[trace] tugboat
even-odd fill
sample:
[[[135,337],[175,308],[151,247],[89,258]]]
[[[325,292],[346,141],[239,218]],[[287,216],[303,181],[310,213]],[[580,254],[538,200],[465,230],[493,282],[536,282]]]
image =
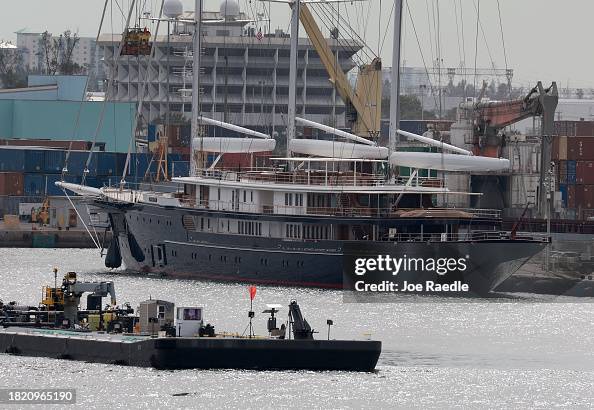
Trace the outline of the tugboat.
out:
[[[204,321],[204,308],[194,306],[178,306],[165,300],[151,299],[141,302],[136,315],[129,305],[122,307],[116,305],[114,282],[79,282],[75,272],[69,272],[64,276],[61,286],[44,287],[42,301],[38,307],[18,305],[14,302],[1,304],[0,352],[11,354],[163,369],[212,369],[221,368],[267,370],[333,370],[370,372],[374,370],[381,352],[381,341],[330,340],[330,328],[332,321],[328,320],[328,340],[314,340],[315,332],[304,317],[296,300],[290,303],[287,322],[278,327],[276,316],[282,305],[268,305],[267,336],[256,336],[253,331],[252,322],[255,315],[251,308],[248,314],[249,322],[249,335],[214,331],[215,327]],[[80,297],[88,292],[86,310],[79,309]],[[102,299],[109,295],[111,304],[102,309]],[[250,287],[250,300],[255,298],[255,287]]]

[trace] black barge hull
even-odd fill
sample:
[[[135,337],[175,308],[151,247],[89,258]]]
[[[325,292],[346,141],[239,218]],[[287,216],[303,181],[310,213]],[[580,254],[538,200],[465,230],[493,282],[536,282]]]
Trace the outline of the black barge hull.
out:
[[[283,370],[333,370],[369,372],[374,370],[381,352],[381,341],[290,340],[231,338],[218,337],[210,338],[153,338],[141,336],[110,335],[106,334],[19,328],[8,328],[0,331],[0,352],[24,356],[43,357],[110,364],[149,367],[160,369],[224,369]]]

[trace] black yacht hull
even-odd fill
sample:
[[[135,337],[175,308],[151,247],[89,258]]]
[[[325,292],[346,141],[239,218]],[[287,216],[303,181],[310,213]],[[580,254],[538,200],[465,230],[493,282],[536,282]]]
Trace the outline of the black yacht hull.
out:
[[[511,275],[524,263],[544,248],[544,242],[502,240],[473,242],[394,242],[315,240],[296,240],[228,234],[221,232],[199,232],[183,221],[189,216],[225,217],[224,213],[205,210],[184,209],[154,205],[117,206],[109,203],[97,203],[109,213],[112,225],[123,263],[128,271],[165,274],[169,276],[213,280],[240,281],[265,284],[336,288],[342,288],[345,271],[350,268],[344,254],[358,248],[367,254],[414,255],[425,257],[467,258],[476,262],[464,275],[464,281],[473,284],[474,290],[483,293],[493,289]],[[265,218],[308,221],[309,216],[288,216],[235,213],[233,217],[248,220],[261,220]],[[416,280],[431,279],[433,275],[417,276]],[[411,280],[410,276],[403,274],[397,280]]]

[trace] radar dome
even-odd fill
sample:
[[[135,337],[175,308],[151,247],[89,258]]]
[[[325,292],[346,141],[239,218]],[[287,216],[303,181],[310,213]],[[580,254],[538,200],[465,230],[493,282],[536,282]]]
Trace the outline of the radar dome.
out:
[[[165,0],[163,7],[163,12],[167,17],[172,18],[177,18],[183,14],[183,5],[181,0]]]
[[[236,0],[222,0],[220,7],[220,13],[225,19],[231,18],[235,18],[239,17],[240,13],[240,9],[239,4]]]

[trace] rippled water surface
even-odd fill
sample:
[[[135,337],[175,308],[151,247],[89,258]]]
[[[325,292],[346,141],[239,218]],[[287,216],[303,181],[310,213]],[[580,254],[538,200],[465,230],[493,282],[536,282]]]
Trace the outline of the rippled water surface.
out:
[[[260,313],[268,302],[286,304],[296,298],[312,327],[320,330],[318,337],[326,337],[326,318],[334,319],[331,337],[354,339],[370,338],[383,340],[383,351],[376,373],[314,372],[193,371],[168,371],[0,355],[0,386],[27,388],[77,387],[78,405],[88,408],[192,408],[201,407],[262,408],[281,407],[304,408],[469,407],[590,407],[594,401],[594,350],[592,340],[594,325],[594,305],[591,300],[567,299],[553,303],[541,303],[535,298],[463,302],[453,299],[422,297],[403,297],[401,303],[381,304],[363,304],[343,303],[341,292],[298,288],[259,287],[253,310]],[[0,298],[35,305],[40,301],[42,285],[53,283],[52,267],[77,271],[81,280],[114,280],[119,303],[129,301],[135,308],[140,301],[151,297],[174,301],[179,304],[204,306],[206,318],[216,329],[241,332],[245,329],[249,300],[246,285],[215,283],[125,275],[105,269],[95,250],[54,250],[0,249]],[[256,316],[256,332],[265,333],[265,314]]]

